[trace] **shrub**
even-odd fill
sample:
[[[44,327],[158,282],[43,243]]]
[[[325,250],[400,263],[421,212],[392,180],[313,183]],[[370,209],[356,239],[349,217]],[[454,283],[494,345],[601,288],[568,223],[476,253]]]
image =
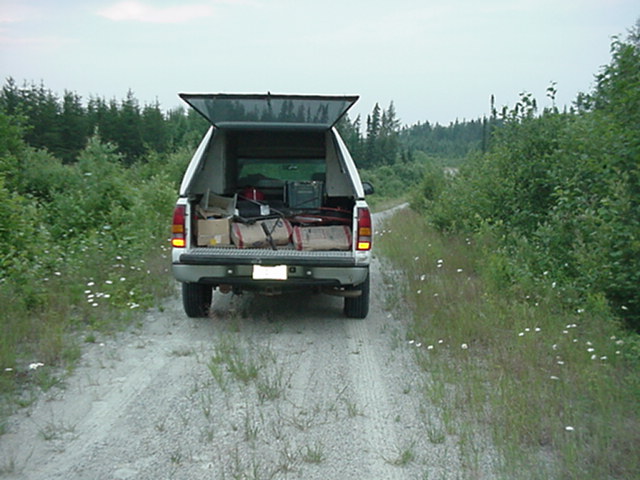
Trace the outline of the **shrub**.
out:
[[[523,275],[534,277],[549,272],[584,296],[604,294],[615,312],[632,327],[640,329],[640,219],[640,117],[637,112],[630,112],[628,105],[640,105],[640,91],[637,87],[640,68],[640,43],[614,41],[612,62],[599,77],[598,87],[591,96],[582,98],[581,109],[576,113],[559,113],[552,108],[537,116],[534,103],[527,94],[514,109],[505,113],[503,125],[495,132],[491,147],[487,153],[469,158],[456,177],[445,182],[445,188],[435,196],[426,182],[418,204],[424,209],[432,224],[442,230],[457,231],[477,231],[489,228],[500,241],[500,247],[507,256],[521,262]]]

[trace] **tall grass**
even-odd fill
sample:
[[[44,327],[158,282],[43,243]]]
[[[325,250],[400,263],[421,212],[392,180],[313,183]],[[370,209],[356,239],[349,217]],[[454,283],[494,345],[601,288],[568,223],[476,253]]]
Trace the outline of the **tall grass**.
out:
[[[550,280],[533,286],[529,280],[510,277],[512,284],[505,285],[502,269],[510,261],[496,250],[490,238],[480,236],[467,238],[447,237],[428,228],[422,217],[411,211],[405,211],[391,219],[379,233],[378,247],[406,274],[405,301],[412,307],[413,317],[408,340],[414,345],[427,379],[424,400],[439,407],[444,432],[460,436],[460,452],[469,477],[478,467],[477,452],[485,448],[482,438],[490,437],[500,455],[495,469],[503,478],[618,479],[640,478],[640,413],[637,406],[640,395],[638,337],[620,328],[602,298],[590,298],[570,312],[561,298],[569,293]]]

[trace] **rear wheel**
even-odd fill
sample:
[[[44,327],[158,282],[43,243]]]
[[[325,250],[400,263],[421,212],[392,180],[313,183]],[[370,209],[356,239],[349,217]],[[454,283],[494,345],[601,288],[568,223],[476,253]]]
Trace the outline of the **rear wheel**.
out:
[[[186,315],[192,318],[203,317],[208,316],[211,305],[213,292],[212,290],[212,286],[203,284],[193,283],[182,283],[182,295],[183,305]]]
[[[368,273],[366,279],[362,284],[354,289],[362,291],[360,296],[350,298],[345,296],[344,303],[344,312],[347,317],[363,319],[367,316],[369,309],[370,285],[370,278]]]

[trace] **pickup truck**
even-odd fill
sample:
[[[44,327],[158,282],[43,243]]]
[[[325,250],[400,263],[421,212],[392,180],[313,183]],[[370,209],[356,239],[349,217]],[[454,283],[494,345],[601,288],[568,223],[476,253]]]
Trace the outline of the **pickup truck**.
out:
[[[295,289],[307,289],[344,297],[344,314],[351,318],[366,318],[369,308],[370,285],[369,272],[373,234],[370,211],[364,196],[373,192],[373,187],[361,181],[354,162],[335,125],[357,100],[357,96],[284,95],[276,94],[217,94],[183,93],[179,96],[211,123],[210,127],[193,155],[182,180],[172,222],[172,273],[181,284],[184,310],[189,317],[208,316],[215,288],[224,293],[240,294],[247,290],[272,295]]]

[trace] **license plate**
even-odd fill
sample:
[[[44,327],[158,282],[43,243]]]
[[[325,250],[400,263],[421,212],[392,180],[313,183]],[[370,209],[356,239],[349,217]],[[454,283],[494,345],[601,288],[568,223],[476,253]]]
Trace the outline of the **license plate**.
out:
[[[255,280],[287,280],[287,265],[269,266],[253,265],[253,271],[252,278]]]

